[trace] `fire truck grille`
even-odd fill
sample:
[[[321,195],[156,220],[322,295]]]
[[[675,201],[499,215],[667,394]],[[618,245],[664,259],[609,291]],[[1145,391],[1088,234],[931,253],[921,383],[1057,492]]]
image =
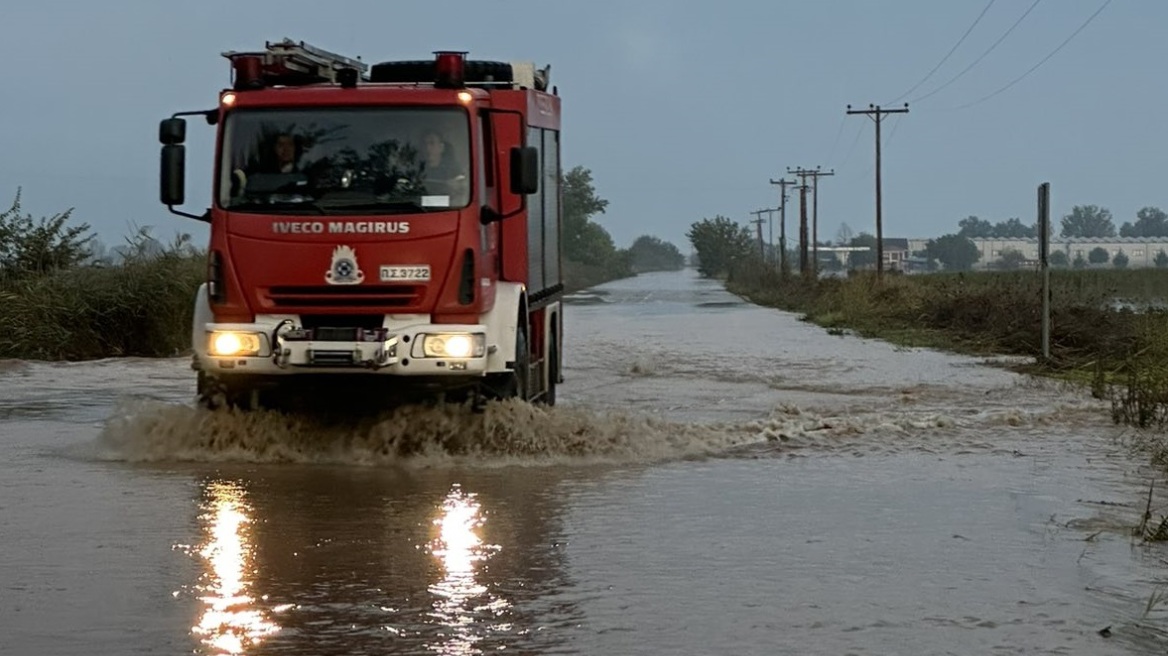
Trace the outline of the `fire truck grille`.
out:
[[[332,307],[336,306],[357,307],[405,307],[419,303],[424,292],[424,287],[409,285],[367,285],[341,286],[275,286],[268,289],[267,299],[273,307],[283,308],[294,307]]]

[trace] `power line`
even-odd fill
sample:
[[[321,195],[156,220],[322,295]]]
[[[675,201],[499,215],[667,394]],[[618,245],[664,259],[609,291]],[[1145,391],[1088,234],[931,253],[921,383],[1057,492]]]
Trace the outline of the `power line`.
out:
[[[853,154],[863,132],[863,125],[861,125],[857,132],[855,137],[843,161],[839,166],[839,168],[843,168],[850,160],[852,154]]]
[[[895,134],[903,116],[899,114],[892,119],[892,125],[889,133],[881,137],[882,147],[887,147]],[[862,178],[867,176],[873,172],[875,168],[875,162],[873,161],[868,163],[863,171],[857,175],[854,174],[846,180],[852,180]]]
[[[1018,27],[1023,20],[1032,12],[1042,0],[1035,0],[1030,6],[1013,24],[1004,34],[1000,37],[984,52],[964,69],[941,86],[928,93],[913,100],[914,104],[928,98],[946,88],[974,67],[987,56]]]
[[[896,98],[884,104],[890,105],[906,97],[918,88],[932,76],[949,58],[964,41],[984,16],[996,0],[990,0],[981,12],[960,38],[943,58],[919,81],[911,88]]]
[[[836,150],[843,132],[846,122],[846,114],[841,120],[832,146],[826,161],[830,162]]]
[[[889,134],[884,141],[884,145],[887,146],[895,135],[901,121],[902,117],[901,115],[897,115],[893,121],[892,128]]]
[[[954,109],[962,109],[974,106],[992,98],[1010,88],[1028,76],[1056,54],[1084,29],[1110,4],[1112,0],[1105,0],[1105,2],[1077,29],[1065,40],[1045,57],[1020,76],[1003,87],[980,99],[970,103],[953,108]]]

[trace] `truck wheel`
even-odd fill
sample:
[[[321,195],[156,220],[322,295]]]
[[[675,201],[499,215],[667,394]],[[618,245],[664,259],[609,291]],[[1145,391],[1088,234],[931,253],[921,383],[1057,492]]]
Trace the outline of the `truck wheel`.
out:
[[[514,387],[513,396],[527,402],[530,392],[530,385],[529,381],[530,371],[530,356],[525,328],[521,328],[517,330],[516,341],[516,349],[515,370],[513,375]]]
[[[559,375],[559,368],[558,339],[553,331],[550,342],[547,369],[547,387],[544,398],[545,402],[548,406],[554,406],[556,403],[556,394],[557,382]]]
[[[196,388],[196,402],[198,406],[211,410],[217,409],[223,406],[227,403],[226,391],[218,381],[204,372],[200,370],[197,375]]]
[[[227,385],[211,376],[207,375],[203,372],[199,372],[197,379],[197,390],[196,401],[198,405],[209,410],[232,408],[243,410],[256,410],[262,408],[259,392],[250,388],[234,388]]]

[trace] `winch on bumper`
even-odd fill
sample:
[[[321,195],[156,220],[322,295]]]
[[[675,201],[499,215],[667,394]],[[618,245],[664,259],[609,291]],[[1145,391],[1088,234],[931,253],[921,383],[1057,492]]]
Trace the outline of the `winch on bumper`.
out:
[[[378,369],[397,363],[398,337],[390,335],[385,327],[372,330],[358,328],[326,328],[306,329],[300,328],[277,333],[272,362],[281,368],[294,367],[363,367],[371,369]]]
[[[386,328],[328,327],[303,328],[286,321],[272,328],[259,324],[205,324],[205,337],[196,349],[196,368],[219,375],[242,374],[308,374],[316,372],[365,372],[395,375],[480,375],[486,372],[488,351],[485,325],[414,325],[397,329]]]

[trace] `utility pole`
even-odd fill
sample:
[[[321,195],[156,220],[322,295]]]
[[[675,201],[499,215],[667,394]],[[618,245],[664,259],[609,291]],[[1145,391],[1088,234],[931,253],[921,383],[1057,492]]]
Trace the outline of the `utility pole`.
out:
[[[759,242],[760,252],[763,261],[765,262],[765,243],[762,236],[762,223],[765,221],[759,216],[767,211],[766,209],[750,212],[750,214],[755,215],[756,219],[750,221],[756,225],[758,242]]]
[[[785,208],[788,197],[786,189],[790,185],[795,185],[796,181],[783,179],[778,180],[770,179],[770,184],[781,186],[780,201],[780,270],[785,275],[787,271],[787,265],[786,258],[787,252],[785,226]]]
[[[868,110],[851,110],[851,104],[847,106],[847,115],[864,114],[875,121],[875,156],[876,160],[875,175],[876,200],[877,262],[877,278],[882,279],[883,267],[882,200],[881,191],[881,143],[880,130],[881,122],[887,114],[909,113],[908,103],[905,103],[903,108],[895,109],[884,109],[877,105],[870,104]]]
[[[773,225],[773,214],[780,208],[769,208],[766,210],[768,217],[768,226],[769,234],[768,238],[769,242],[769,251],[770,255],[769,259],[772,269],[775,262],[775,249]]]
[[[802,182],[798,187],[800,194],[800,273],[805,276],[810,275],[809,261],[807,201],[807,192],[809,188],[806,177],[813,174],[815,170],[799,168],[792,170],[788,167],[788,173],[798,176]]]
[[[773,264],[774,256],[774,246],[773,223],[773,209],[766,209],[767,214],[768,228],[768,239],[769,257],[766,258],[768,264]]]
[[[812,245],[811,270],[814,274],[818,275],[818,233],[817,229],[818,225],[817,216],[818,178],[822,176],[830,176],[834,175],[834,170],[824,173],[818,165],[815,169],[797,169],[789,172],[802,178],[804,187],[806,187],[806,178],[811,177],[813,181],[812,191],[813,195],[812,224],[812,232],[811,243]]]
[[[828,172],[821,172],[817,165],[815,174],[813,176],[813,204],[812,225],[813,271],[818,278],[818,266],[819,262],[818,255],[818,221],[817,216],[818,178],[822,176],[834,176],[834,169]]]

